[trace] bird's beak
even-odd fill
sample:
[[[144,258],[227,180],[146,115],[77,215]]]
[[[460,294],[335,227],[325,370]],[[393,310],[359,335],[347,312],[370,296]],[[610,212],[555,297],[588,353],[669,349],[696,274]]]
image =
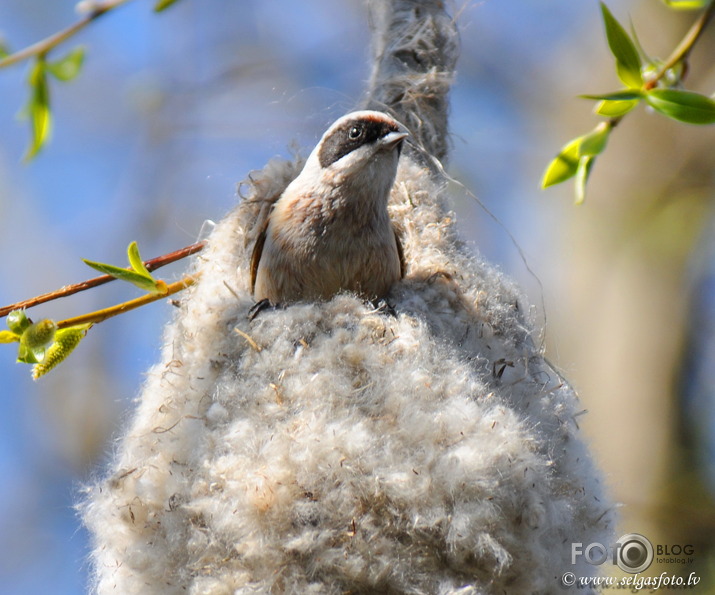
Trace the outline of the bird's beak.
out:
[[[380,139],[380,145],[386,149],[391,149],[400,144],[409,134],[406,132],[390,132],[386,135]]]

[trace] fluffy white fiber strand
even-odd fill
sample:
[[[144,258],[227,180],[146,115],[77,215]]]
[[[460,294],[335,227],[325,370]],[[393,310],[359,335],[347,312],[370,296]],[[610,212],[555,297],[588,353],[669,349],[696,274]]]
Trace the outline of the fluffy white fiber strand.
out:
[[[95,593],[199,594],[262,593],[559,593],[559,579],[565,570],[589,576],[595,567],[571,564],[571,541],[612,543],[613,512],[573,417],[580,409],[575,394],[535,347],[521,295],[506,278],[460,243],[439,176],[409,155],[403,157],[389,207],[402,232],[408,267],[406,278],[389,297],[398,315],[379,313],[354,295],[339,295],[328,303],[295,305],[246,319],[251,304],[247,267],[256,221],[300,169],[300,162],[273,161],[251,177],[246,199],[216,227],[194,265],[201,282],[187,291],[173,322],[167,327],[162,361],[150,370],[132,421],[120,442],[108,478],[89,488],[82,514],[94,537]],[[408,59],[393,60],[407,30],[455,36],[439,2],[381,2],[376,27],[377,66],[370,101],[386,104],[415,129],[417,140],[440,158],[445,153],[446,95],[452,72],[443,50],[419,61],[419,73]],[[431,80],[440,84],[390,99],[379,73],[388,71],[406,87]]]

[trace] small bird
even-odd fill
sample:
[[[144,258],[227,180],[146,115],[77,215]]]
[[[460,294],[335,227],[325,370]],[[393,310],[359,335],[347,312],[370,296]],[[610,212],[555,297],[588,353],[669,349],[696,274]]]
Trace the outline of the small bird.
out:
[[[302,171],[288,186],[275,203],[254,246],[250,267],[252,292],[257,303],[254,309],[260,305],[327,300],[341,291],[350,291],[372,301],[384,298],[392,286],[404,276],[405,266],[401,243],[388,214],[387,203],[395,178],[403,140],[409,135],[403,125],[387,114],[375,111],[356,111],[341,117],[325,133],[308,158]]]

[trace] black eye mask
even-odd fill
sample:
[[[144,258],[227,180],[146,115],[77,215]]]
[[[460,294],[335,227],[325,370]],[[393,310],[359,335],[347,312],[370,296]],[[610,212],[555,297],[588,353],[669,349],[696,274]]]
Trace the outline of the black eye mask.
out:
[[[389,133],[398,131],[398,125],[381,120],[360,119],[358,120],[348,120],[332,131],[330,135],[324,139],[323,144],[318,155],[320,166],[325,168],[361,146],[375,142]]]

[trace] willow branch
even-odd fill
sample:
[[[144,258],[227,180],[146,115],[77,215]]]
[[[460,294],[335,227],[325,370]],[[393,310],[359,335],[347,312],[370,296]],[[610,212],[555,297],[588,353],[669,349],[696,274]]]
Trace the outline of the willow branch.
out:
[[[111,307],[57,322],[57,328],[60,329],[85,324],[95,324],[113,317],[162,299],[179,292],[195,284],[197,280],[197,276],[188,276],[183,279],[168,285],[165,291],[159,294],[147,294],[140,297]]]
[[[67,28],[10,55],[0,61],[0,68],[5,68],[32,57],[45,54],[76,34],[96,19],[130,0],[106,0],[105,2],[96,4],[90,13],[80,20]]]
[[[708,6],[694,23],[678,45],[674,50],[654,77],[646,83],[645,88],[647,90],[654,88],[658,81],[666,75],[667,71],[671,69],[679,63],[685,61],[709,23],[715,13],[715,0],[712,0]]]
[[[57,299],[69,296],[82,291],[116,280],[116,278],[109,275],[103,275],[78,283],[63,287],[57,290],[0,308],[0,318],[7,316],[12,310],[26,309]],[[192,255],[202,250],[205,246],[205,242],[198,242],[181,249],[146,261],[144,263],[148,270],[152,271],[164,266]]]
[[[644,84],[644,90],[652,90],[657,84],[666,74],[671,69],[679,63],[686,60],[698,40],[706,28],[709,22],[715,13],[715,0],[712,0],[708,6],[694,23],[678,45],[673,51],[659,71],[653,77]],[[626,114],[609,119],[609,123],[613,127],[617,126]]]

